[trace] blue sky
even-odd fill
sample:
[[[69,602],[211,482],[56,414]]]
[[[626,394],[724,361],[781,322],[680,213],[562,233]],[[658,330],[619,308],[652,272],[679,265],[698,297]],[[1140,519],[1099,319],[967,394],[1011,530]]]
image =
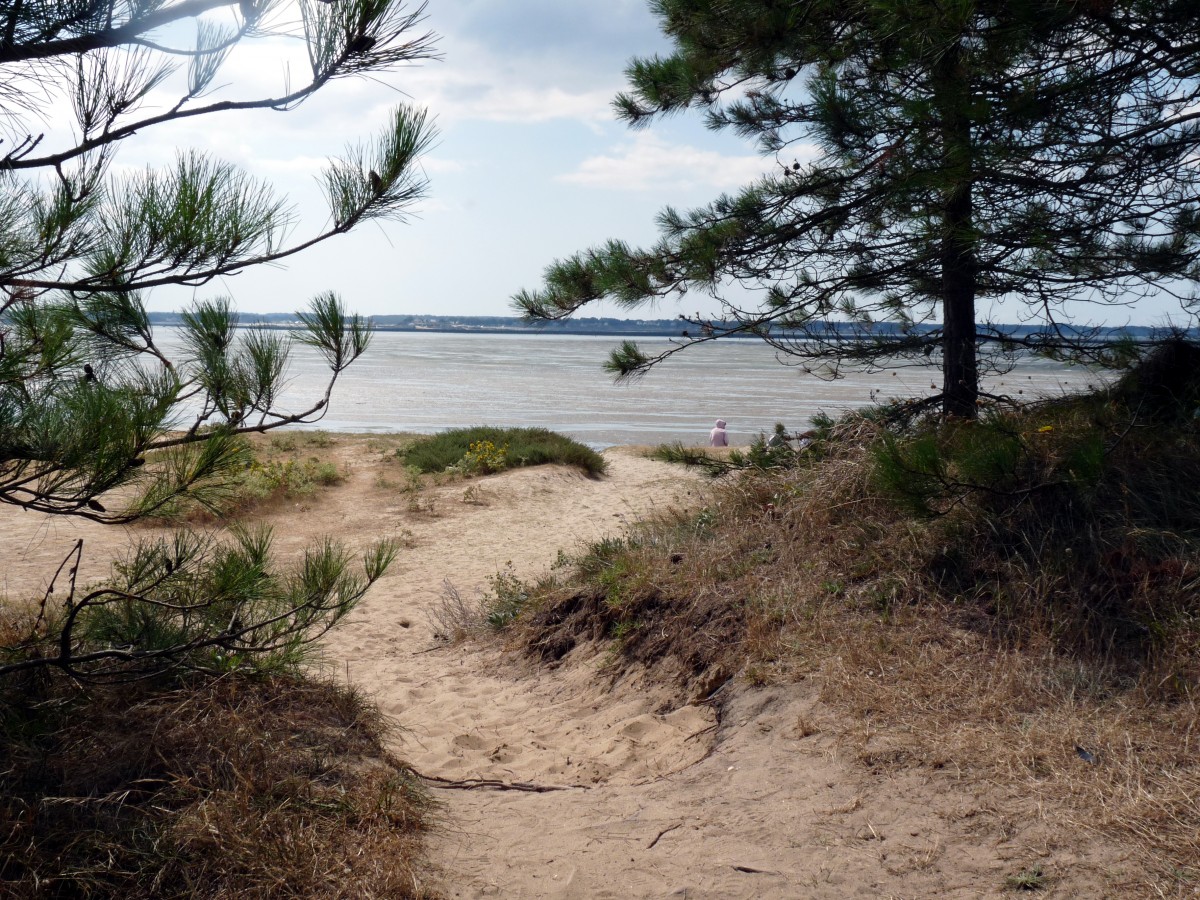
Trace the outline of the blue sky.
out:
[[[336,289],[351,309],[367,314],[509,315],[512,294],[539,285],[542,271],[552,261],[614,237],[645,245],[656,237],[655,216],[664,206],[693,207],[748,182],[776,163],[733,135],[707,131],[696,114],[657,121],[647,130],[633,131],[615,120],[609,102],[624,85],[623,71],[630,58],[669,50],[644,0],[609,0],[603,4],[562,0],[430,0],[424,26],[438,34],[441,58],[375,78],[334,82],[296,110],[209,116],[146,131],[121,149],[117,169],[167,165],[184,146],[201,148],[272,183],[296,208],[295,241],[319,232],[328,215],[315,178],[326,159],[379,130],[397,101],[428,107],[441,135],[422,164],[430,180],[429,195],[408,223],[369,223],[291,259],[282,267],[256,267],[198,289],[161,290],[146,298],[151,310],[177,309],[194,297],[227,294],[245,312],[283,312],[302,308],[317,291]],[[299,41],[248,41],[226,61],[218,78],[217,100],[280,94],[289,70],[307,66]],[[1106,324],[1160,324],[1168,304],[1145,300],[1135,309],[1108,310]],[[713,314],[717,305],[691,294],[684,309],[671,302],[618,315],[668,318],[681,312]],[[1019,321],[1025,311],[1014,305],[991,311],[998,321]],[[162,89],[146,105],[165,109],[179,96]],[[587,309],[590,315],[613,315],[614,309],[599,304]],[[60,107],[49,118],[67,119]]]
[[[604,4],[537,0],[432,0],[425,25],[440,35],[441,59],[389,74],[383,82],[359,80],[333,84],[295,111],[216,117],[151,136],[122,152],[123,165],[162,164],[183,144],[198,145],[267,179],[292,200],[300,216],[295,236],[310,234],[325,220],[324,204],[313,177],[327,157],[380,128],[389,107],[401,99],[429,108],[441,135],[423,163],[430,181],[429,196],[409,223],[370,223],[290,260],[284,268],[252,269],[196,291],[201,296],[227,292],[244,311],[286,311],[298,308],[317,290],[336,289],[351,308],[366,314],[431,313],[454,315],[509,315],[511,294],[539,283],[542,270],[553,260],[613,237],[646,243],[655,237],[654,216],[664,205],[695,206],[752,179],[771,165],[739,138],[707,132],[696,117],[681,117],[637,133],[614,120],[609,101],[624,86],[623,69],[631,57],[668,49],[644,0],[610,0]],[[224,96],[280,84],[283,64],[258,52],[233,56],[223,70]],[[161,290],[148,299],[151,309],[173,309],[187,302],[191,293]],[[669,304],[636,317],[673,316],[682,310]]]

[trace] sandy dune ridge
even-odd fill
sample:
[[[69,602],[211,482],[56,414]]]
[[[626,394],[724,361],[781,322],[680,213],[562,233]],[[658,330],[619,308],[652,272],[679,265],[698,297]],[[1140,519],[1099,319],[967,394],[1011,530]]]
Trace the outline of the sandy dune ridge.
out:
[[[431,779],[443,813],[431,846],[438,887],[450,897],[611,898],[977,897],[1002,894],[1008,876],[1041,864],[1052,877],[1042,896],[1104,896],[1105,876],[1123,861],[1074,835],[1054,833],[1036,803],[1015,789],[968,782],[954,772],[862,763],[871,735],[854,737],[822,699],[819,680],[753,690],[733,683],[710,702],[682,703],[666,688],[638,675],[612,682],[603,651],[581,646],[555,671],[540,671],[499,648],[470,642],[447,646],[436,641],[431,617],[448,582],[468,597],[506,566],[525,578],[546,570],[558,553],[609,534],[658,507],[699,503],[704,487],[698,477],[626,449],[609,451],[610,475],[595,480],[561,467],[541,467],[425,489],[421,504],[388,483],[367,438],[339,436],[334,452],[349,474],[345,483],[304,502],[281,506],[260,517],[274,526],[281,557],[328,533],[355,547],[389,534],[407,542],[393,567],[349,618],[323,642],[330,669],[368,691],[398,724],[397,751]],[[0,509],[3,587],[11,597],[37,593],[77,537],[85,538],[88,578],[147,528],[112,528]],[[455,788],[474,779],[541,789]]]

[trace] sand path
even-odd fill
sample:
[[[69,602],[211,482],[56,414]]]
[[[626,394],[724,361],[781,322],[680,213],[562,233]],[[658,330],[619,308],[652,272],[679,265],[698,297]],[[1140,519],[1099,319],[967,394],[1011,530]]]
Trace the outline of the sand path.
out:
[[[389,483],[378,452],[362,439],[340,438],[336,451],[349,473],[347,483],[305,503],[288,505],[263,517],[275,525],[280,555],[296,552],[317,535],[332,534],[355,546],[385,535],[403,536],[410,545],[344,625],[327,637],[324,650],[334,670],[368,691],[400,726],[397,751],[423,774],[447,780],[486,779],[564,789],[542,792],[436,787],[443,824],[431,841],[440,889],[450,897],[607,898],[973,897],[1003,894],[1006,877],[1047,859],[1056,875],[1045,896],[1100,896],[1098,865],[1049,831],[1035,805],[1012,792],[958,781],[955,772],[903,769],[866,755],[870,733],[850,743],[820,700],[817,682],[763,689],[728,688],[717,703],[679,704],[663,689],[631,678],[612,684],[603,655],[580,647],[555,671],[534,671],[499,650],[470,642],[446,647],[435,639],[431,617],[448,582],[468,597],[508,564],[525,578],[546,570],[558,552],[615,532],[628,521],[659,506],[697,502],[703,485],[691,475],[628,451],[609,451],[611,475],[593,480],[561,467],[519,470],[477,481],[427,488],[418,502]],[[92,562],[109,557],[145,529],[107,529],[68,520],[52,520],[0,509],[0,564],[10,596],[35,591],[77,537],[84,537]]]

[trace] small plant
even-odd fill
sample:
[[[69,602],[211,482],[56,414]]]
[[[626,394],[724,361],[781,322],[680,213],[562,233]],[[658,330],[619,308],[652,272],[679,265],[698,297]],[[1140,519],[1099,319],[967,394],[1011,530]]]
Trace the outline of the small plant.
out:
[[[580,571],[589,575],[596,575],[606,570],[628,545],[625,539],[614,537],[606,537],[592,543],[576,562]],[[563,564],[567,565],[567,560],[563,554]]]
[[[423,486],[420,470],[413,466],[404,466],[404,483],[401,490],[410,493],[414,493],[420,491]]]
[[[530,586],[517,577],[510,561],[500,572],[490,578],[491,592],[485,599],[485,620],[490,627],[497,630],[503,629],[517,618],[528,602],[531,595]]]
[[[281,453],[289,453],[296,452],[302,448],[327,449],[335,445],[336,441],[327,431],[292,431],[270,435],[268,443],[269,448],[274,452]]]
[[[711,531],[718,521],[717,511],[710,507],[705,507],[696,514],[693,520],[693,527],[696,534],[702,534]]]
[[[302,463],[295,460],[262,462],[256,459],[248,468],[242,480],[242,493],[251,499],[263,501],[281,497],[293,497],[311,494],[317,486],[332,486],[345,479],[334,464],[312,457]]]
[[[432,517],[436,515],[436,500],[432,497],[424,497],[414,494],[409,496],[406,506],[406,510],[411,514],[428,516]]]
[[[610,634],[613,640],[619,643],[624,641],[641,627],[641,622],[635,621],[621,621],[616,623],[613,627]]]
[[[438,603],[429,613],[430,623],[436,640],[452,643],[462,640],[483,630],[488,618],[487,599],[476,594],[473,598],[466,597],[448,580],[443,583],[443,589]]]
[[[275,452],[284,453],[293,452],[297,450],[299,443],[295,432],[272,435],[268,443],[271,450]]]
[[[483,440],[470,443],[467,451],[456,465],[465,474],[480,474],[484,475],[502,471],[508,466],[507,457],[507,445],[497,447],[491,440]]]
[[[793,468],[805,457],[789,441],[786,430],[782,423],[777,423],[773,435],[769,438],[761,434],[754,439],[747,450],[733,449],[727,455],[715,456],[705,450],[687,447],[680,442],[661,445],[650,452],[651,458],[701,469],[708,475],[715,478],[733,472],[751,469],[762,471]],[[809,447],[813,441],[809,440],[804,446]]]
[[[46,593],[25,634],[11,633],[18,639],[0,646],[0,680],[28,670],[53,668],[81,681],[133,681],[173,670],[221,674],[233,671],[294,672],[308,659],[311,645],[349,613],[374,582],[384,574],[398,550],[394,540],[379,541],[364,552],[359,572],[352,554],[330,539],[306,550],[303,559],[290,569],[280,570],[273,564],[271,529],[234,529],[228,541],[185,531],[135,544],[124,559],[115,562],[109,580],[80,589],[71,579],[64,598],[52,604],[53,587]],[[79,566],[84,542],[78,541],[59,571]]]
[[[1006,886],[1009,890],[1020,891],[1031,891],[1040,890],[1046,886],[1046,877],[1040,863],[1033,866],[1006,878]]]

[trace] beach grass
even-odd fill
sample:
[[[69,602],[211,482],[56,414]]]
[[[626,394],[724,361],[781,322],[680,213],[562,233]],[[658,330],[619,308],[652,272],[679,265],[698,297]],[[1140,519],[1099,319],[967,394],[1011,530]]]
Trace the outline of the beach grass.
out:
[[[594,477],[605,473],[607,464],[602,455],[575,440],[547,429],[530,427],[506,428],[491,426],[476,426],[449,430],[417,440],[395,452],[406,466],[411,466],[423,473],[438,473],[457,468],[468,474],[484,474],[509,468],[554,464],[573,466]]]
[[[292,430],[245,437],[250,450],[248,465],[230,478],[223,486],[215,513],[185,496],[172,501],[150,518],[154,521],[205,524],[219,519],[238,518],[264,511],[282,502],[307,500],[316,494],[345,482],[345,473],[332,457],[340,441],[338,437],[326,431],[300,431]]]
[[[551,666],[578,646],[599,639],[611,669],[643,667],[677,681],[683,696],[701,699],[733,676],[753,684],[816,678],[850,746],[873,740],[867,764],[952,771],[981,783],[1009,785],[1051,805],[1064,828],[1118,836],[1168,895],[1200,884],[1200,770],[1193,731],[1200,712],[1200,431],[1200,367],[1151,361],[1111,387],[1088,395],[988,412],[976,423],[853,415],[823,428],[811,451],[792,468],[748,469],[717,484],[703,509],[660,513],[619,539],[605,539],[577,554],[554,582],[531,589],[511,629],[530,655]]]

